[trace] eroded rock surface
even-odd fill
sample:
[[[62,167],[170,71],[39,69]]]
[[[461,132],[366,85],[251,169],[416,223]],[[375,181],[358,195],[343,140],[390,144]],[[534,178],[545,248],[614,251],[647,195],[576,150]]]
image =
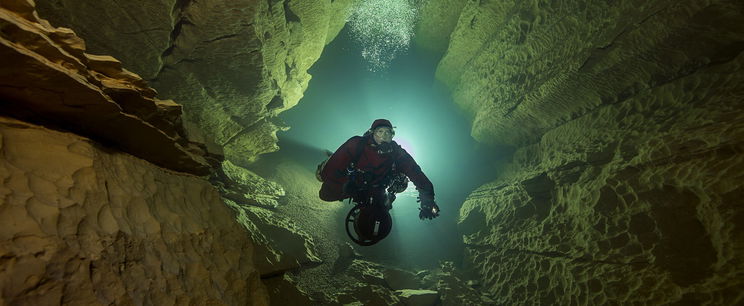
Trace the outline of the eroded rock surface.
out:
[[[18,0],[4,2],[0,8],[0,55],[3,59],[3,66],[0,70],[0,103],[3,113],[27,120],[54,125],[92,138],[169,169],[201,175],[208,174],[212,164],[218,163],[221,156],[207,153],[206,146],[188,139],[181,122],[181,106],[169,100],[158,100],[155,92],[138,76],[122,68],[120,63],[112,57],[86,54],[84,42],[69,29],[53,27],[37,16],[32,2]]]
[[[113,0],[86,2],[71,0],[56,0],[39,2],[40,14],[55,24],[71,27],[83,37],[94,52],[110,54],[120,59],[125,67],[144,76],[163,96],[177,101],[183,105],[187,118],[205,131],[203,142],[212,141],[225,149],[226,158],[239,165],[245,165],[261,154],[277,150],[276,132],[287,128],[281,123],[275,122],[274,116],[298,103],[311,77],[307,71],[318,58],[326,43],[331,41],[344,25],[353,0],[333,1],[288,0],[284,1],[220,0],[193,1],[169,0],[125,3]]]
[[[88,139],[67,133],[59,132],[0,116],[0,192],[3,198],[0,205],[0,304],[15,305],[97,304],[136,305],[148,304],[157,305],[267,305],[267,293],[253,264],[254,247],[247,232],[236,223],[230,210],[221,201],[219,193],[206,180],[165,170],[140,159],[104,148]]]
[[[744,210],[737,204],[744,193],[742,178],[744,171],[744,107],[741,98],[744,93],[744,27],[744,4],[740,1],[667,1],[557,2],[483,1],[466,3],[436,76],[452,89],[455,101],[474,116],[473,135],[479,141],[517,146],[513,163],[494,181],[474,191],[462,207],[460,223],[468,249],[468,262],[482,276],[484,290],[492,293],[498,304],[532,303],[547,304],[667,303],[729,305],[744,302],[744,282],[739,276],[744,270]]]
[[[437,54],[443,54],[448,48],[450,41],[450,36],[457,25],[460,14],[463,8],[467,2],[459,0],[439,0],[435,1],[423,1],[420,10],[419,19],[416,25],[414,41],[418,47],[429,52]]]
[[[258,207],[241,205],[225,198],[226,204],[238,213],[237,220],[250,232],[252,239],[257,245],[255,257],[255,263],[262,276],[272,276],[303,267],[311,266],[320,262],[313,238],[295,225],[291,220],[270,210]]]
[[[222,167],[212,176],[211,181],[220,191],[224,197],[242,205],[249,205],[272,209],[277,208],[279,204],[278,199],[286,194],[284,190],[278,183],[267,180],[247,169],[235,165],[228,160],[222,163]]]

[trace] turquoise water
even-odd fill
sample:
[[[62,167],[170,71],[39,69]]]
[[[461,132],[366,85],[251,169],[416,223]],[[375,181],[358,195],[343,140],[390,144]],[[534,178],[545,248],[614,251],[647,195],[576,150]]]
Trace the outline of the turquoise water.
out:
[[[388,118],[396,127],[395,140],[411,153],[423,170],[434,184],[437,202],[442,210],[441,218],[423,221],[419,220],[413,184],[396,201],[392,213],[394,224],[390,236],[374,246],[359,247],[361,253],[374,260],[404,267],[430,267],[445,259],[459,262],[462,253],[461,236],[457,233],[456,220],[459,208],[467,195],[477,186],[494,178],[498,174],[497,165],[509,155],[508,150],[487,147],[477,144],[470,136],[470,121],[452,102],[448,93],[437,86],[434,79],[437,58],[424,54],[413,48],[394,59],[387,70],[374,72],[370,71],[360,48],[352,41],[348,26],[325,50],[320,59],[310,70],[313,77],[299,105],[279,116],[291,127],[290,131],[278,133],[281,150],[273,155],[281,155],[299,162],[308,169],[313,169],[323,157],[322,149],[334,151],[351,136],[363,134],[375,118]]]

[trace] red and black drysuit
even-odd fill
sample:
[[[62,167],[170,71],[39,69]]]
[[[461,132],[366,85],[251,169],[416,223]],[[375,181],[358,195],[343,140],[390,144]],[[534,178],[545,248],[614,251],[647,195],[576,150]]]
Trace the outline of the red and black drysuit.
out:
[[[373,194],[384,193],[385,184],[392,174],[394,163],[395,171],[403,172],[414,184],[421,194],[425,194],[433,199],[434,194],[433,185],[409,153],[393,141],[394,150],[390,153],[378,154],[372,135],[366,137],[356,136],[351,138],[338,148],[325,165],[321,172],[322,186],[319,193],[320,198],[325,201],[337,201],[354,196],[344,192],[344,186],[349,180],[347,170],[358,154],[355,168],[363,171],[368,184],[372,190]],[[359,146],[364,146],[360,153]]]

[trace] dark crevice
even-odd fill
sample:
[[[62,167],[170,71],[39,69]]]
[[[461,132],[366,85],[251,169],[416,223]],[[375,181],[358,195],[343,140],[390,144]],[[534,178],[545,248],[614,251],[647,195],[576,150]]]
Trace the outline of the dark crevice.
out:
[[[161,59],[171,55],[175,47],[176,47],[175,42],[177,38],[180,34],[183,26],[186,25],[193,25],[195,24],[188,19],[189,18],[183,17],[175,25],[173,30],[170,35],[170,44],[168,48],[162,53],[161,58]]]
[[[221,36],[211,39],[203,41],[205,43],[209,43],[221,40],[233,38],[240,36],[237,34],[227,34],[229,35],[225,35]]]
[[[120,34],[129,35],[133,35],[138,34],[155,31],[167,31],[167,29],[159,28],[151,28],[149,29],[142,29],[137,31],[127,32],[123,32]]]
[[[271,111],[279,108],[283,106],[284,106],[284,102],[281,96],[279,95],[278,95],[273,98],[272,99],[268,105],[266,106],[268,111]]]
[[[267,1],[269,8],[269,9],[273,8],[276,4],[282,1],[283,0],[267,0]]]
[[[104,180],[104,185],[106,193],[107,200],[109,200],[106,202],[111,203],[112,201],[110,196],[110,192],[107,180]]]
[[[176,0],[173,7],[171,12],[171,16],[181,15],[181,14],[191,3],[195,1],[196,0]]]
[[[270,273],[262,275],[260,277],[261,280],[266,280],[274,278],[278,278],[282,277],[285,273],[285,271],[277,271],[279,272]]]
[[[524,102],[524,98],[522,96],[513,106],[507,109],[504,115],[505,117],[509,115],[518,108],[518,106],[522,104]]]
[[[300,20],[299,16],[294,13],[290,8],[289,5],[289,1],[285,1],[284,4],[285,19],[287,23],[294,22],[300,22]]]
[[[166,62],[165,58],[166,58],[172,54],[176,46],[175,44],[176,40],[181,33],[182,29],[184,25],[194,25],[194,23],[189,20],[187,16],[185,16],[184,11],[196,0],[177,0],[174,5],[171,12],[171,16],[179,16],[176,18],[177,22],[174,25],[169,37],[169,45],[161,54],[160,58],[162,63]],[[167,65],[163,65],[153,79],[157,79],[162,72],[168,68]]]

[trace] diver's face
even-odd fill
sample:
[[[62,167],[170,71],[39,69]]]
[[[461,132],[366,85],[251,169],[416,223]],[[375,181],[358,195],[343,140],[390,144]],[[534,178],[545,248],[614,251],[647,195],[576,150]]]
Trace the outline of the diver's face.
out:
[[[378,128],[374,130],[373,135],[374,139],[377,144],[391,142],[393,137],[395,133],[390,127],[378,127]]]

